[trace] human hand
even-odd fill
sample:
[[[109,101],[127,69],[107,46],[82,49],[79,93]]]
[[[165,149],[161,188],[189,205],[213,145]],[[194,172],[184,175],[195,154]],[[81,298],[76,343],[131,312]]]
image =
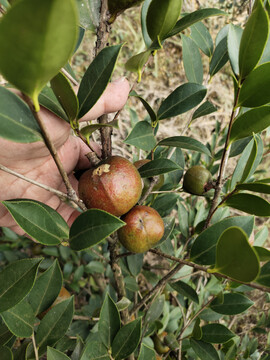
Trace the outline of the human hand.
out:
[[[66,193],[66,189],[61,176],[47,148],[43,142],[38,142],[26,144],[16,143],[0,138],[0,145],[1,149],[0,158],[0,164],[1,164],[33,180],[63,192]],[[41,114],[44,123],[58,151],[59,157],[73,187],[77,192],[78,183],[72,171],[89,167],[89,161],[85,155],[89,152],[89,148],[77,137],[70,134],[70,125],[46,109],[42,107]],[[55,194],[0,170],[0,200],[5,200],[19,198],[26,198],[40,201],[48,205],[59,212],[59,213],[67,222],[70,226],[79,214],[79,212],[67,204],[61,201]],[[124,79],[109,84],[103,94],[93,108],[81,119],[82,121],[93,120],[106,113],[116,112],[124,106],[128,96],[129,90],[129,86],[128,81]],[[20,235],[25,233],[15,222],[12,217],[4,206],[0,203],[0,226],[8,227]]]

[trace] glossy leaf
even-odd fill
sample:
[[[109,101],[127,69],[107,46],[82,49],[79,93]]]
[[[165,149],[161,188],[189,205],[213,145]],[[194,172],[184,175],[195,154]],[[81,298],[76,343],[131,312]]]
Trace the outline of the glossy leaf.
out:
[[[205,230],[198,236],[192,246],[190,256],[191,260],[199,264],[206,265],[211,265],[215,264],[216,258],[216,245],[219,238],[224,231],[228,228],[233,226],[237,226],[241,228],[249,237],[253,231],[254,221],[254,216],[234,216],[222,220],[216,223]]]
[[[241,193],[230,196],[223,204],[224,206],[228,206],[241,211],[258,216],[262,216],[266,217],[270,216],[270,203],[264,199],[255,195],[251,194],[244,193]]]
[[[264,286],[270,287],[270,261],[269,261],[263,265],[261,269],[260,275],[256,281],[258,283]]]
[[[211,57],[213,52],[213,41],[211,36],[206,26],[201,22],[196,23],[190,27],[191,33],[191,37],[193,40],[197,45],[203,52],[203,53],[209,57]]]
[[[6,267],[0,272],[0,312],[5,311],[13,307],[18,303],[28,294],[32,287],[34,283],[36,276],[37,269],[42,259],[36,258],[31,259],[27,259],[19,260],[10,264]]]
[[[31,306],[36,316],[37,315],[48,309],[57,297],[61,289],[63,280],[62,277],[62,273],[59,264],[56,259],[51,266],[44,272],[38,277],[32,289],[28,295],[27,299]]]
[[[90,140],[90,139],[93,133],[98,130],[105,127],[109,127],[118,129],[119,128],[118,124],[118,120],[113,120],[107,123],[99,123],[87,125],[83,127],[80,130],[80,132],[87,140],[89,144]]]
[[[199,304],[199,300],[198,296],[196,292],[191,286],[184,282],[180,280],[179,281],[170,283],[170,286],[180,294],[185,297],[186,297],[192,301],[193,301],[198,304]]]
[[[180,170],[181,168],[179,165],[169,159],[159,158],[160,159],[153,160],[145,164],[138,169],[142,178],[147,178],[167,173],[172,172],[170,171]]]
[[[151,51],[150,50],[146,50],[146,51],[140,53],[133,56],[126,62],[125,66],[126,70],[133,72],[137,72],[138,74],[138,82],[142,81],[141,80],[142,70],[144,66],[148,60],[151,55]]]
[[[25,299],[18,304],[6,311],[0,314],[2,317],[5,323],[11,332],[18,337],[26,338],[32,336],[34,329],[34,325],[36,320],[35,315],[31,306]]]
[[[33,99],[36,109],[39,110],[38,101],[38,97],[39,93],[49,80],[57,74],[61,67],[65,65],[72,54],[77,40],[77,10],[74,0],[48,0],[45,2],[41,0],[26,0],[15,2],[5,16],[1,19],[0,28],[0,46],[5,55],[0,58],[0,71],[7,80]],[[61,15],[61,21],[58,20]]]
[[[155,351],[151,348],[144,344],[142,344],[139,355],[138,360],[156,360],[156,355]]]
[[[94,30],[94,28],[98,26],[99,22],[100,10],[100,0],[94,0],[96,1],[88,0],[76,0],[77,4],[79,10],[80,24],[83,28],[88,29]]]
[[[68,237],[69,228],[66,222],[58,212],[47,205],[37,201],[28,199],[21,199],[17,200],[12,200],[2,201],[3,205],[7,208],[18,225],[31,237],[41,243],[47,245],[58,245],[63,239],[67,239]]]
[[[70,231],[70,236],[69,240],[71,249],[79,251],[90,247],[95,245],[103,240],[112,233],[120,228],[126,224],[123,221],[116,217],[104,211],[95,209],[91,209],[81,214],[76,219],[72,225]]]
[[[78,118],[82,117],[93,107],[104,91],[108,84],[112,75],[113,71],[121,49],[123,45],[116,45],[112,46],[109,46],[100,51],[98,55],[94,59],[86,71],[83,77],[78,91],[79,109]]]
[[[61,352],[60,351],[48,346],[47,349],[47,360],[70,360],[70,358],[68,356]]]
[[[270,194],[270,185],[268,184],[263,183],[258,181],[259,182],[247,183],[237,184],[236,187],[237,190],[247,190],[249,191],[262,193],[266,194]]]
[[[216,111],[217,111],[217,109],[212,103],[207,100],[201,105],[200,105],[198,109],[197,108],[193,114],[192,119],[192,120],[196,120],[195,119],[200,117],[205,116]]]
[[[161,104],[160,108],[158,110],[157,116],[159,120],[170,118],[181,114],[186,112],[190,110],[196,106],[202,101],[206,94],[207,90],[203,85],[194,83],[186,83],[181,85],[174,90]]]
[[[227,342],[228,341],[232,338],[236,336],[236,335],[225,326],[221,324],[207,324],[202,327],[202,336],[201,340],[205,342],[218,344]]]
[[[123,359],[127,357],[135,351],[139,343],[141,336],[141,317],[123,326],[119,331],[115,337],[112,344],[112,355],[115,360]]]
[[[238,106],[243,106],[252,108],[261,106],[269,103],[270,93],[270,79],[267,75],[270,71],[270,62],[260,65],[251,72],[245,79],[241,88],[239,95]]]
[[[151,46],[152,41],[147,31],[146,19],[149,6],[151,2],[151,0],[145,0],[143,3],[141,10],[141,25],[142,33],[145,44],[147,48]]]
[[[120,315],[115,303],[107,293],[101,309],[99,322],[98,323],[98,329],[100,337],[104,345],[109,349],[117,333],[120,329],[121,323],[120,319]]]
[[[201,56],[198,47],[192,39],[182,34],[181,36],[182,42],[182,52],[184,68],[187,80],[190,82],[201,84],[203,81],[203,66]]]
[[[13,360],[13,356],[12,352],[10,348],[6,346],[0,346],[0,348],[1,360]]]
[[[38,100],[40,104],[41,105],[49,110],[55,114],[59,117],[68,122],[69,122],[68,118],[62,107],[56,97],[53,91],[50,86],[45,86],[40,93],[39,96]]]
[[[194,24],[204,19],[209,17],[216,16],[227,15],[225,12],[215,8],[204,8],[206,9],[201,9],[191,13],[184,16],[179,20],[177,22],[172,30],[166,37],[170,37],[177,34],[182,31]]]
[[[240,182],[242,182],[246,181],[249,177],[251,172],[254,165],[254,163],[258,154],[258,147],[257,142],[255,136],[252,149],[249,157],[246,163],[241,177]]]
[[[243,31],[241,27],[231,24],[229,26],[228,39],[227,37],[228,45],[228,52],[230,61],[234,74],[239,75],[239,51],[241,38]]]
[[[134,91],[132,91],[129,95],[129,96],[133,96],[138,98],[142,103],[147,111],[151,119],[151,122],[154,123],[157,121],[157,116],[155,112],[150,105],[144,98],[139,95]]]
[[[156,140],[153,133],[153,129],[149,122],[145,121],[139,121],[132,130],[128,136],[124,141],[127,144],[132,145],[136,147],[145,151],[150,151],[154,148],[156,144]]]
[[[175,1],[173,0],[168,0],[164,2],[160,2],[160,0],[153,0],[150,4],[147,12],[146,21],[147,31],[150,37],[153,41],[157,39],[163,40],[172,29],[175,25],[180,15],[182,6],[182,0]]]
[[[210,308],[214,311],[220,314],[229,315],[234,315],[242,313],[254,304],[249,298],[239,293],[225,293],[224,295],[224,299],[223,303],[220,303],[217,298],[211,303]]]
[[[170,137],[162,140],[156,145],[159,146],[165,146],[178,147],[182,149],[186,149],[195,151],[203,153],[211,157],[211,154],[208,148],[203,144],[197,140],[189,137],[183,136],[173,136],[175,137]]]
[[[261,0],[258,0],[256,8],[253,9],[252,13],[247,22],[241,39],[239,55],[239,61],[240,75],[243,80],[255,67],[259,61],[261,57],[268,37],[269,27],[269,20],[263,4]]]
[[[230,227],[224,231],[217,242],[216,251],[216,261],[215,268],[210,272],[218,272],[228,276],[237,281],[248,282],[255,280],[259,273],[260,269],[259,259],[256,253],[249,243],[246,233],[240,227]]]
[[[50,81],[51,87],[58,100],[65,112],[70,122],[72,122],[76,117],[78,112],[79,102],[78,104],[78,99],[69,81],[65,75],[61,72],[60,72]]]
[[[225,37],[219,42],[214,51],[213,55],[211,59],[209,71],[211,77],[215,75],[227,62],[229,58],[228,54],[227,37]]]
[[[38,141],[42,141],[42,137],[40,131],[40,129],[32,113],[29,108],[24,101],[12,92],[4,87],[0,86],[0,136],[5,139],[20,143],[29,143]]]
[[[74,310],[73,297],[63,301],[52,308],[44,317],[41,321],[36,334],[36,342],[39,349],[40,356],[46,351],[47,346],[52,346],[61,338],[62,338],[68,329],[73,317]]]
[[[243,114],[238,116],[233,123],[231,132],[230,141],[233,141],[250,136],[254,133],[260,132],[267,128],[270,124],[270,106],[263,106],[258,108],[252,109],[243,113]]]
[[[220,360],[219,356],[215,348],[211,344],[198,340],[191,338],[190,340],[190,344],[192,348],[198,357],[202,360]]]
[[[260,261],[269,261],[270,259],[270,250],[267,249],[263,247],[257,246],[255,246],[253,247],[256,252],[258,256]]]

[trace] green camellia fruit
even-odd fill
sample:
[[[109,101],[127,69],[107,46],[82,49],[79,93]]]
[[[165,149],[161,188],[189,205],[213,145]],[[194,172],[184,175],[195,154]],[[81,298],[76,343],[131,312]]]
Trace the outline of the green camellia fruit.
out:
[[[184,176],[183,184],[183,188],[185,191],[195,195],[204,195],[211,188],[212,188],[211,184],[212,176],[210,172],[205,168],[204,167],[199,165],[196,165],[187,170],[187,171]]]
[[[117,16],[127,9],[138,5],[144,0],[108,0],[108,7],[110,15],[111,15],[109,21],[111,23],[115,20]]]
[[[163,174],[158,176],[158,180],[156,184],[154,185],[153,190],[154,191],[158,191],[164,183],[164,176]],[[139,160],[135,162],[134,161],[134,166],[138,169],[142,166],[151,161],[148,159],[141,159],[143,160]],[[152,178],[144,178],[143,180],[144,186],[142,194],[143,196],[145,192],[146,192],[150,185],[150,183],[152,180]]]
[[[101,162],[96,168],[87,170],[80,178],[78,189],[80,198],[82,199],[88,209],[94,208],[106,211],[116,216],[120,216],[128,212],[138,201],[141,195],[142,189],[142,180],[138,171],[134,165],[131,162],[124,158],[119,156],[112,156]]]
[[[118,230],[118,236],[119,240],[124,247],[128,250],[134,253],[141,253],[145,252],[155,245],[159,241],[160,241],[164,233],[164,224],[162,219],[158,212],[154,209],[148,206],[138,205],[133,208],[126,214],[121,219],[126,222],[126,225]]]

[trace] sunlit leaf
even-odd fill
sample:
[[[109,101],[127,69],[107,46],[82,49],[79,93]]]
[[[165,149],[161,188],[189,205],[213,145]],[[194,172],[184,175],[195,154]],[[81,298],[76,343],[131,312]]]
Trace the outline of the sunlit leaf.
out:
[[[162,140],[156,145],[159,146],[163,146],[178,147],[182,149],[186,149],[195,151],[203,153],[211,157],[211,154],[208,148],[203,144],[197,140],[189,137],[183,136],[173,136],[175,137],[170,137]]]
[[[225,293],[224,296],[224,300],[221,304],[216,297],[209,307],[214,311],[220,314],[229,315],[234,315],[242,313],[254,304],[249,298],[239,293]]]
[[[263,216],[267,217],[270,216],[270,203],[264,199],[255,195],[251,194],[244,193],[240,193],[230,196],[223,204],[224,206],[228,206],[241,211],[251,214],[259,216]]]
[[[203,66],[201,56],[198,47],[191,38],[188,37],[184,35],[181,35],[182,43],[183,61],[185,73],[188,80],[190,82],[201,84],[203,80]]]

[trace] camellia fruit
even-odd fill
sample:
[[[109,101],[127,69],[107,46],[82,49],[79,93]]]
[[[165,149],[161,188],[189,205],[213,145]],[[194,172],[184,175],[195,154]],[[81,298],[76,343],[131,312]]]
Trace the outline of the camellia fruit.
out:
[[[118,236],[119,240],[124,247],[128,250],[134,253],[141,253],[145,252],[155,245],[156,243],[160,241],[164,233],[164,224],[162,219],[158,212],[154,209],[148,206],[138,205],[133,208],[126,214],[121,219],[126,222],[126,225],[118,230]]]
[[[88,209],[94,208],[106,211],[116,216],[120,216],[128,212],[138,201],[141,195],[142,189],[142,180],[138,171],[134,165],[128,160],[119,156],[112,156],[101,162],[96,168],[87,170],[80,178],[78,187],[79,195]]]
[[[195,195],[203,195],[209,190],[212,188],[212,176],[210,172],[204,167],[199,165],[196,165],[187,170],[187,171],[184,176],[183,184],[183,188],[185,191]]]
[[[153,190],[154,191],[158,191],[164,183],[164,176],[163,174],[158,176],[158,180],[156,184],[154,185]],[[135,162],[134,161],[134,166],[138,169],[147,163],[151,161],[152,160],[146,159],[141,159],[143,160],[139,160]],[[143,190],[142,195],[146,192],[150,185],[150,183],[152,180],[152,178],[144,178],[143,180],[144,186]]]

